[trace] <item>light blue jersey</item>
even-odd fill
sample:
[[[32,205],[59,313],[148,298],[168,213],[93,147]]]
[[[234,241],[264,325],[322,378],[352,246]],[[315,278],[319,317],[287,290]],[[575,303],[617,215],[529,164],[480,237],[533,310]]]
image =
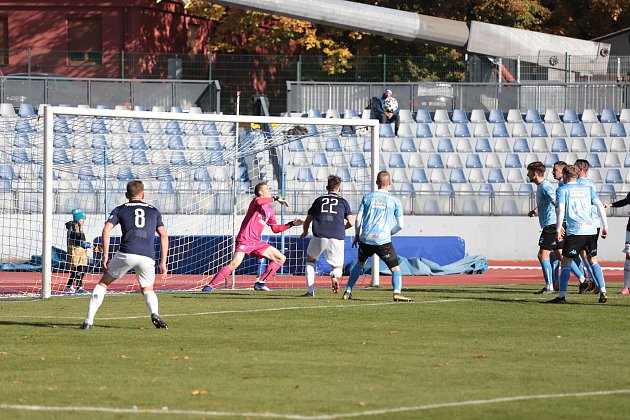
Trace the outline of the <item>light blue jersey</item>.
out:
[[[564,185],[556,190],[556,202],[560,210],[564,210],[564,214],[559,216],[566,221],[566,235],[593,235],[597,234],[597,226],[592,214],[591,208],[598,198],[594,188],[583,184],[579,184],[575,181]]]
[[[555,191],[550,181],[545,180],[537,186],[536,196],[536,200],[538,211],[538,216],[541,229],[547,226],[556,224],[556,209],[553,203],[555,199]]]
[[[581,185],[585,185],[590,187],[594,189],[596,192],[596,188],[595,185],[591,179],[583,177],[577,179],[577,183]],[[597,229],[601,227],[601,222],[599,217],[599,213],[597,209],[597,206],[592,206],[591,209],[592,215],[595,221]],[[597,197],[597,192],[596,195]]]
[[[403,215],[402,206],[400,200],[386,191],[378,190],[364,196],[358,210],[358,222],[356,226],[360,241],[369,245],[381,245],[391,242],[391,236],[401,229],[403,221]]]

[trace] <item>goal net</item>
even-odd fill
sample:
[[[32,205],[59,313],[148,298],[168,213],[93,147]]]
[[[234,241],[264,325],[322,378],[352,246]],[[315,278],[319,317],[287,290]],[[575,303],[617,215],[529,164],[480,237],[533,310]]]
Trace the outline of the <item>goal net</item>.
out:
[[[169,235],[168,275],[165,281],[156,275],[155,290],[192,291],[202,288],[219,269],[231,261],[234,239],[253,196],[257,182],[267,181],[274,193],[285,197],[290,207],[273,204],[279,224],[305,217],[313,199],[324,193],[328,175],[339,175],[342,180],[342,193],[356,213],[362,195],[373,189],[373,180],[381,165],[370,165],[379,161],[378,122],[373,120],[329,118],[259,117],[188,113],[105,110],[47,106],[40,116],[0,120],[0,130],[3,146],[0,152],[0,227],[2,234],[0,284],[0,296],[48,296],[68,293],[67,285],[76,288],[76,272],[83,270],[83,286],[90,291],[102,274],[100,245],[103,224],[113,208],[125,202],[126,184],[131,180],[142,180],[145,186],[145,201],[159,208]],[[310,236],[301,240],[302,227],[294,227],[278,235],[265,228],[263,239],[284,253],[288,259],[269,284],[271,288],[304,286],[305,252]],[[266,262],[249,255],[221,288],[249,288],[265,269]],[[87,259],[78,264],[86,267],[77,270],[77,263],[67,252],[69,230],[76,229],[72,223],[74,208],[86,215],[83,229]],[[134,274],[130,273],[110,286],[111,291],[126,292],[139,290]],[[109,253],[117,251],[120,238],[120,228],[115,227]],[[317,275],[327,275],[330,269],[322,257],[317,265]],[[348,265],[356,259],[356,250],[351,250],[348,236],[346,255]],[[362,277],[363,284],[378,282],[377,272],[374,278]],[[154,249],[159,252],[159,242],[156,236]],[[315,285],[329,285],[320,279]]]

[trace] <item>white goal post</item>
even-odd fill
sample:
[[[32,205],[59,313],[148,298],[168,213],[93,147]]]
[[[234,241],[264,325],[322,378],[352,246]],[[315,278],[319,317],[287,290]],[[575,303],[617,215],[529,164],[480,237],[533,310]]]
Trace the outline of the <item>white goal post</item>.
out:
[[[40,295],[44,298],[63,293],[70,268],[55,260],[57,249],[66,250],[64,222],[71,219],[70,209],[78,207],[87,215],[85,228],[88,241],[98,241],[104,220],[113,208],[125,201],[123,187],[130,178],[145,182],[148,202],[161,209],[170,238],[169,282],[156,288],[163,290],[199,290],[231,256],[232,239],[253,196],[253,186],[260,181],[266,181],[292,205],[286,210],[275,207],[278,222],[304,217],[313,199],[325,192],[326,176],[336,174],[342,176],[344,192],[356,213],[361,195],[376,189],[375,180],[380,168],[379,121],[348,118],[263,117],[171,112],[157,112],[44,106],[43,117],[29,121],[33,129],[28,135],[33,147],[31,162],[18,164],[21,175],[14,182],[12,207],[2,213],[6,225],[22,226],[26,229],[41,229],[41,286],[25,290],[2,289],[3,275],[0,271],[0,295]],[[265,231],[264,237],[287,255],[286,269],[280,270],[277,276],[292,275],[301,286],[304,282],[302,274],[295,269],[305,257],[305,249],[297,239],[302,228],[295,228],[278,235]],[[261,267],[243,267],[226,287],[249,288]],[[101,276],[97,253],[90,254],[91,267],[86,276],[88,288]],[[134,282],[121,281],[120,292],[138,290]],[[379,285],[378,270],[373,270],[368,283]],[[8,255],[5,249],[1,258],[19,259],[28,255]],[[31,220],[30,224],[22,221],[22,217]],[[34,248],[23,253],[37,253]],[[356,250],[350,258],[356,260]]]

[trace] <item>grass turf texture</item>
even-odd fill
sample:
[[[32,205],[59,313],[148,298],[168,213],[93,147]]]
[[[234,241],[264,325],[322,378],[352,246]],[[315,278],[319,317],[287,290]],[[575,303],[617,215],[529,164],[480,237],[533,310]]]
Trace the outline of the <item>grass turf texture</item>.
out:
[[[421,287],[404,291],[415,303],[391,303],[391,289],[355,289],[353,301],[342,301],[326,289],[318,289],[314,299],[298,297],[302,290],[278,290],[270,292],[159,293],[160,311],[170,330],[154,329],[140,295],[107,295],[91,331],[79,330],[89,297],[58,297],[43,301],[0,301],[0,405],[0,418],[117,418],[133,416],[128,412],[114,413],[113,409],[156,409],[168,414],[144,413],[141,418],[209,418],[215,412],[235,417],[269,413],[304,416],[330,415],[335,419],[351,413],[363,415],[379,409],[371,418],[587,418],[627,418],[630,402],[629,391],[611,395],[575,396],[473,404],[466,401],[512,397],[630,389],[630,368],[627,359],[630,337],[625,327],[630,309],[629,297],[611,294],[609,304],[598,304],[595,294],[579,295],[571,288],[567,305],[543,305],[551,296],[533,295],[539,285],[514,285],[506,286],[475,286]],[[7,406],[78,407],[76,411],[31,411]],[[97,407],[113,411],[98,412],[79,407]],[[439,404],[463,402],[448,408]],[[619,290],[615,283],[608,290]]]

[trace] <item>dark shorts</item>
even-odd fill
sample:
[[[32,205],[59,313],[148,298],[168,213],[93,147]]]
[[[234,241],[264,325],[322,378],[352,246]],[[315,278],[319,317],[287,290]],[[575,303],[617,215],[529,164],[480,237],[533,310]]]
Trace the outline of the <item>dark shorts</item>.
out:
[[[562,253],[563,257],[574,258],[579,257],[581,249],[585,251],[588,257],[593,257],[597,256],[597,248],[598,234],[592,235],[572,235],[565,237]]]
[[[391,242],[385,244],[379,245],[374,245],[364,244],[363,242],[359,242],[358,257],[358,262],[365,262],[370,257],[375,254],[379,256],[387,265],[390,269],[399,265],[399,263],[396,251]]]
[[[562,249],[563,242],[558,242],[557,239],[556,225],[554,223],[553,225],[549,225],[544,228],[541,233],[538,244],[540,249],[553,251],[551,250]]]

